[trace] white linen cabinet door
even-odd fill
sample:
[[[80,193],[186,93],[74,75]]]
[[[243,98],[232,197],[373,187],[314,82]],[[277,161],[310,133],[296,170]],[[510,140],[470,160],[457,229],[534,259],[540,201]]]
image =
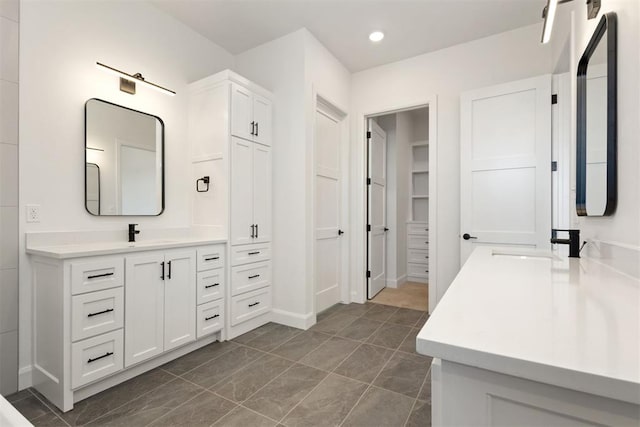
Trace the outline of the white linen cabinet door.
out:
[[[253,217],[256,227],[253,242],[258,243],[262,243],[271,241],[271,166],[271,148],[258,144],[254,144],[253,149]]]
[[[253,143],[249,141],[233,137],[231,145],[231,244],[236,245],[252,243],[254,241],[255,229],[255,223],[253,219]]]
[[[164,312],[164,350],[166,351],[196,340],[196,258],[195,251],[189,250],[174,250],[165,253],[165,280],[164,287],[165,291]]]
[[[254,94],[253,99],[253,119],[255,126],[253,134],[253,141],[266,145],[271,145],[271,140],[272,130],[271,126],[272,118],[272,104],[270,100]]]
[[[125,367],[141,362],[162,353],[164,348],[164,323],[165,283],[163,279],[164,275],[164,253],[133,256],[126,256],[125,261]]]
[[[255,127],[255,122],[253,118],[253,97],[250,91],[234,83],[231,86],[231,135],[250,140],[254,139]]]

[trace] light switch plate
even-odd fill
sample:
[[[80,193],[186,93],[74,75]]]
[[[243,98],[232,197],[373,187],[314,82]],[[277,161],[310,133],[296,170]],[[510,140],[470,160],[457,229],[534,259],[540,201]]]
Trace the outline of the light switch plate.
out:
[[[39,223],[40,221],[40,205],[26,205],[26,219],[27,223]]]

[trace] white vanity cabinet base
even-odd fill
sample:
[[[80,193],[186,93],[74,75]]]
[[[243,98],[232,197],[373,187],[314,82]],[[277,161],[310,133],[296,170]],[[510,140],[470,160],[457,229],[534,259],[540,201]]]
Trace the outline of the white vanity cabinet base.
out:
[[[123,331],[121,329],[116,331],[90,338],[73,344],[71,353],[72,372],[71,388],[75,389],[86,384],[97,380],[122,369],[123,367]]]
[[[443,360],[436,362],[432,367],[432,426],[470,425],[481,426],[508,426],[525,425],[548,426],[587,426],[592,425],[637,426],[639,422],[640,406],[633,404],[567,389]]]
[[[124,324],[124,290],[121,286],[120,288],[109,289],[75,296],[72,297],[72,341],[77,341],[117,329],[122,328]]]
[[[197,338],[199,339],[205,336],[219,331],[223,329],[225,321],[224,308],[224,301],[220,300],[200,305],[197,308]]]

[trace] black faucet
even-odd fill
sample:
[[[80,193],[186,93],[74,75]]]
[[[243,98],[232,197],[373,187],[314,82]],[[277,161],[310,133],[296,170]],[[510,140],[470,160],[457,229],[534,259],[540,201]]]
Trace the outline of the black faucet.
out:
[[[580,230],[574,229],[552,229],[552,236],[550,242],[553,244],[565,244],[569,245],[569,257],[576,258],[580,258]],[[558,231],[569,232],[569,239],[561,239],[557,238]]]
[[[139,224],[129,224],[128,227],[128,241],[131,242],[135,242],[135,235],[140,233],[140,230],[136,230],[136,226]]]

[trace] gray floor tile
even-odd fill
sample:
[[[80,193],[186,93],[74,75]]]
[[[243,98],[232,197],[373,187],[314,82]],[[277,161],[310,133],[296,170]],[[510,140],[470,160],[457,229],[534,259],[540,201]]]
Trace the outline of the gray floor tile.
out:
[[[416,349],[416,339],[420,329],[416,328],[412,328],[409,334],[403,341],[399,347],[398,350],[409,353],[417,354]]]
[[[423,400],[430,402],[431,402],[431,371],[429,371],[426,378],[422,388],[418,396],[418,399]]]
[[[411,328],[404,326],[386,323],[378,329],[367,341],[369,343],[393,349],[397,349],[411,331]]]
[[[160,367],[176,375],[181,375],[231,350],[238,345],[229,341],[224,342],[215,342],[168,363]]]
[[[372,304],[372,308],[367,311],[363,316],[369,319],[383,322],[389,319],[398,309],[397,307],[388,306],[379,304]]]
[[[377,321],[361,317],[362,318],[358,318],[350,324],[338,332],[336,335],[339,336],[356,340],[365,340],[373,334],[382,324],[382,322]]]
[[[139,397],[175,379],[172,375],[159,369],[154,369],[91,397],[76,403],[73,410],[65,413],[57,412],[65,421],[71,425],[83,425],[131,401],[133,397]]]
[[[337,367],[334,372],[344,376],[368,383],[372,382],[392,355],[393,351],[383,348],[366,344],[362,344],[359,348]]]
[[[419,400],[415,402],[415,405],[407,422],[406,427],[429,427],[432,425],[431,420],[431,403],[429,402]]]
[[[415,326],[421,329],[427,321],[429,317],[429,314],[425,312],[418,322]]]
[[[237,406],[237,405],[206,390],[184,404],[158,419],[150,425],[154,426],[209,426],[219,420]]]
[[[329,340],[303,358],[300,362],[304,364],[324,370],[330,371],[334,369],[358,347],[359,343],[349,340],[337,337],[331,337]]]
[[[276,422],[243,407],[237,407],[216,423],[214,425],[218,427],[272,427],[276,425]]]
[[[278,376],[294,363],[273,355],[267,355],[233,374],[212,388],[217,394],[229,399],[238,402],[244,401],[274,378]]]
[[[284,419],[283,423],[290,427],[325,426],[338,426],[344,419],[364,392],[368,385],[335,375],[331,374]]]
[[[31,421],[36,419],[46,414],[51,412],[49,408],[37,398],[37,397],[30,393],[29,395],[19,400],[12,404],[24,417]]]
[[[421,356],[400,352],[396,352],[385,366],[373,383],[376,386],[400,393],[413,398],[416,398],[424,381],[431,363]]]
[[[426,312],[405,308],[399,308],[388,320],[388,322],[413,327],[418,324],[418,323],[425,313]]]
[[[277,324],[273,323],[268,323],[248,332],[233,339],[232,342],[244,344],[253,339],[272,330],[278,326]]]
[[[14,403],[25,398],[32,396],[31,391],[30,393],[29,389],[25,389],[16,393],[14,393],[8,396],[5,396],[5,399],[10,403]]]
[[[328,374],[324,372],[304,365],[295,365],[282,375],[276,378],[246,401],[243,405],[260,413],[265,415],[269,418],[279,420],[285,415],[309,393]]]
[[[55,414],[50,411],[30,422],[36,427],[66,427],[69,425]]]
[[[348,306],[349,305],[339,303],[332,306],[317,314],[316,319],[317,323],[341,311],[344,307]]]
[[[203,387],[208,388],[213,386],[219,382],[250,363],[265,355],[265,353],[259,351],[248,347],[239,346],[232,350],[213,360],[204,364],[197,368],[186,373],[182,377]]]
[[[362,398],[342,425],[345,426],[365,426],[369,427],[374,426],[403,426],[407,419],[414,403],[414,399],[398,394],[392,392],[371,387],[367,390]]]
[[[246,342],[245,345],[264,351],[271,351],[280,345],[297,335],[303,332],[302,330],[282,325],[278,325],[276,324],[264,333]]]
[[[310,330],[320,332],[331,334],[335,334],[336,333],[357,319],[357,317],[349,315],[339,313],[329,317],[315,324]]]
[[[202,392],[202,389],[179,378],[176,379],[166,384],[139,398],[132,401],[89,423],[88,425],[133,426],[147,425]],[[128,398],[132,398],[131,393]]]
[[[364,304],[352,303],[350,304],[342,304],[339,311],[340,314],[345,314],[359,317],[365,314],[369,310],[373,307],[373,304]]]
[[[271,352],[285,358],[297,361],[329,339],[330,335],[323,333],[311,331],[305,331],[282,344]]]

